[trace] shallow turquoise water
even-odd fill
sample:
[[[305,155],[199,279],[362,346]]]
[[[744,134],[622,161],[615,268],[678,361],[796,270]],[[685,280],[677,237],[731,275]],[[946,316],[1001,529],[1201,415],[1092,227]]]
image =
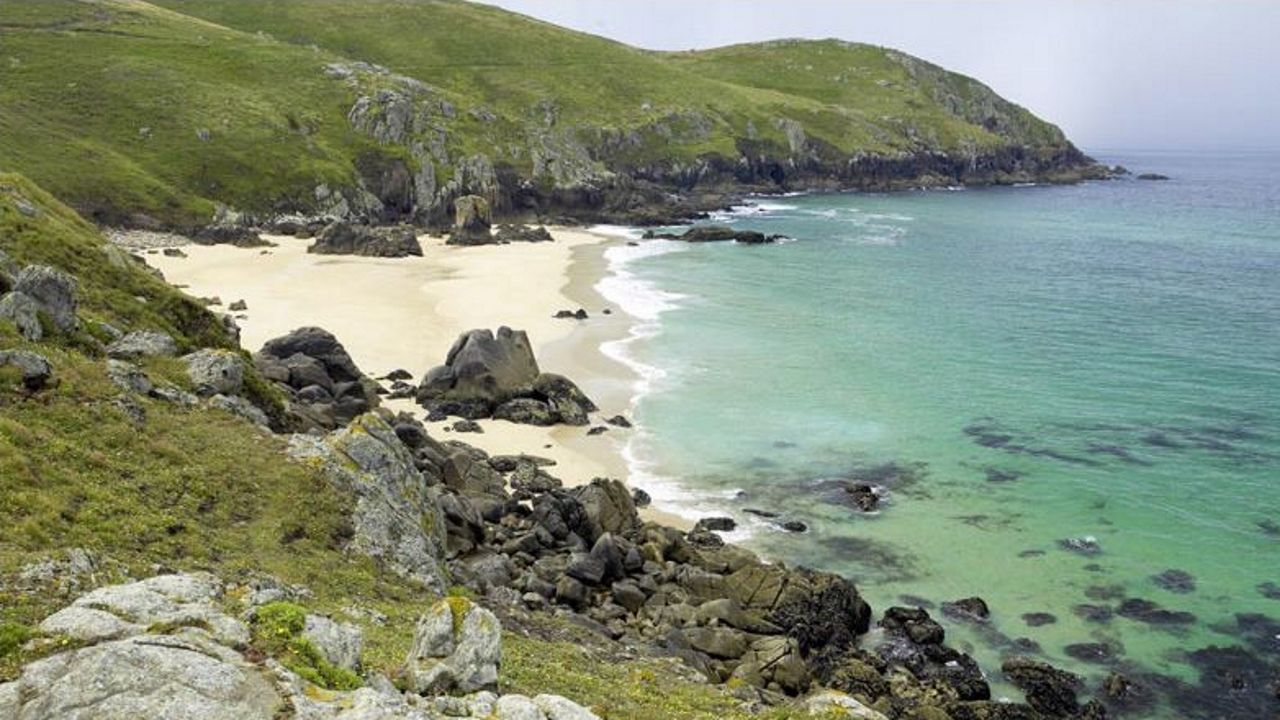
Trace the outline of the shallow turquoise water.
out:
[[[1242,642],[1240,612],[1280,618],[1280,599],[1267,598],[1259,584],[1280,582],[1280,242],[1280,156],[1116,155],[1102,159],[1175,176],[1171,182],[1124,181],[1076,186],[772,198],[720,221],[796,239],[772,246],[651,244],[617,251],[623,274],[605,294],[653,320],[622,351],[652,378],[634,413],[643,429],[631,449],[640,480],[667,507],[691,514],[731,514],[747,528],[739,536],[772,556],[854,576],[877,610],[898,603],[905,592],[934,602],[981,594],[994,609],[991,626],[977,630],[949,621],[949,637],[971,649],[989,671],[1020,637],[1038,642],[1045,657],[1097,679],[1112,667],[1198,680],[1185,651]],[[1096,623],[1076,616],[1079,603],[1115,607],[1128,597],[1195,614],[1195,623],[1158,625],[1122,617]],[[835,480],[868,479],[884,487],[887,501],[874,517],[851,510]],[[810,532],[789,535],[743,511],[750,506],[806,521]],[[1106,663],[1073,660],[1063,648],[1081,642],[1106,642],[1118,657]],[[1194,590],[1174,593],[1150,577],[1172,568],[1194,578]],[[1280,639],[1255,636],[1252,650],[1269,663],[1280,659]],[[1060,547],[1060,539],[1094,538],[1101,552],[1089,556]],[[1184,693],[1176,710],[1145,710],[1147,715],[1191,713],[1205,697]],[[1218,702],[1246,717],[1257,708],[1248,692]],[[1031,628],[1020,616],[1028,612],[1052,612],[1056,623]]]

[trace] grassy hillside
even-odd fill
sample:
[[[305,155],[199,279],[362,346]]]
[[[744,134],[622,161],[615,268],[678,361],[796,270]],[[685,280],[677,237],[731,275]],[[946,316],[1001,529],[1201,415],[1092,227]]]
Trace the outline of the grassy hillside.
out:
[[[210,222],[219,203],[263,217],[289,211],[441,220],[455,196],[468,191],[493,197],[500,209],[575,210],[563,192],[585,186],[613,188],[619,174],[661,186],[719,185],[859,186],[867,183],[845,159],[939,152],[961,157],[992,156],[1016,147],[1036,162],[1001,166],[1000,172],[951,180],[991,182],[1084,163],[1058,130],[973,81],[888,49],[842,43],[788,41],[676,54],[647,52],[487,6],[451,0],[273,0],[8,0],[0,8],[0,168],[25,173],[96,220],[113,223],[198,225]],[[926,175],[925,168],[903,167],[892,178],[907,183]],[[744,163],[770,163],[769,173],[741,169]]]
[[[32,350],[51,361],[58,384],[32,395],[12,367],[0,366],[0,639],[0,684],[14,677],[23,663],[67,647],[67,638],[27,645],[41,620],[89,588],[168,571],[209,570],[228,582],[247,583],[267,577],[309,589],[304,606],[359,623],[365,634],[364,666],[394,675],[408,653],[418,617],[433,600],[420,587],[341,547],[349,537],[354,498],[334,487],[311,465],[286,459],[286,437],[272,435],[235,416],[202,406],[188,407],[136,395],[143,421],[125,411],[91,337],[51,336],[41,343],[24,342],[11,322],[0,319],[0,349]],[[82,325],[104,320],[124,329],[162,329],[173,333],[186,348],[229,345],[229,339],[208,329],[220,326],[211,314],[125,256],[123,262],[91,225],[23,176],[0,173],[0,251],[22,263],[46,263],[77,275]],[[677,662],[639,656],[567,622],[547,615],[507,624],[501,682],[504,692],[558,692],[597,708],[606,718],[748,718],[728,688],[693,681]],[[71,573],[23,574],[24,568],[64,560],[72,547],[88,550],[96,560],[90,576],[76,576],[77,585],[67,585]],[[169,357],[140,361],[151,379],[183,387],[190,384],[180,362]],[[179,322],[157,308],[187,307],[187,320]],[[792,711],[779,709],[760,718],[792,718]],[[353,618],[347,609],[355,605],[372,612]]]

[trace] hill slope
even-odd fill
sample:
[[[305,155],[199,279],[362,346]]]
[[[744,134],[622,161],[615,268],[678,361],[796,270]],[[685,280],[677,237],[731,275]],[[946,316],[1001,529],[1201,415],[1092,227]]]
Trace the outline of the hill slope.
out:
[[[460,193],[486,194],[502,213],[567,213],[582,219],[668,217],[667,193],[682,190],[697,204],[715,201],[721,191],[875,187],[1077,179],[1099,171],[1056,129],[974,81],[892,50],[830,41],[784,41],[689,53],[647,52],[494,8],[451,0],[372,0],[365,2],[210,0],[15,0],[0,7],[0,167],[22,171],[97,220],[113,223],[199,225],[212,221],[218,203],[263,219],[289,212],[441,223]]]

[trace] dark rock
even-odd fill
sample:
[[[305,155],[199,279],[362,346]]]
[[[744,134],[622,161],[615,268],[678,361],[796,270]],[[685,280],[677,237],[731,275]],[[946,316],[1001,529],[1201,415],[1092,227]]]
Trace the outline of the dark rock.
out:
[[[712,225],[702,225],[690,228],[681,235],[665,234],[655,234],[654,237],[692,242],[714,242],[733,241],[744,244],[762,244],[775,242],[783,237],[779,235],[767,236],[760,232],[744,230],[737,230],[726,226]]]
[[[1280,586],[1273,582],[1267,581],[1268,582],[1259,583],[1256,587],[1257,590],[1263,597],[1274,600],[1280,600]]]
[[[1058,545],[1063,549],[1083,555],[1088,556],[1098,555],[1102,552],[1102,548],[1095,538],[1086,536],[1081,538],[1067,538],[1058,541]]]
[[[485,198],[473,195],[458,197],[454,202],[455,214],[454,227],[446,243],[453,245],[477,245],[490,244],[496,241],[491,231],[492,215],[490,204]]]
[[[625,485],[618,480],[601,478],[594,478],[591,483],[573,489],[571,493],[577,500],[586,515],[590,536],[585,538],[591,541],[605,533],[612,533],[616,535],[625,535],[639,528],[640,522],[631,496]]]
[[[1169,180],[1170,177],[1162,174],[1154,173],[1143,173],[1136,176],[1136,179],[1147,181],[1162,181]]]
[[[343,221],[336,221],[325,228],[316,238],[306,252],[316,254],[350,255],[391,258],[399,258],[411,256],[422,256],[422,249],[411,227],[391,228],[375,228],[363,225],[356,225]]]
[[[1114,611],[1110,608],[1106,606],[1087,604],[1079,604],[1073,607],[1074,614],[1083,619],[1090,622],[1105,623],[1110,621],[1114,615]]]
[[[860,483],[846,487],[846,492],[854,504],[863,512],[869,512],[875,509],[879,502],[879,496],[871,485],[863,483]]]
[[[584,320],[588,319],[588,315],[585,309],[580,308],[576,311],[568,310],[560,310],[555,313],[554,317],[557,319],[573,319]]]
[[[24,389],[33,393],[44,389],[50,385],[53,379],[53,365],[43,356],[30,351],[18,350],[5,350],[0,352],[0,367],[7,366],[16,368],[20,373]]]
[[[736,526],[736,521],[729,517],[706,517],[697,521],[693,529],[694,532],[703,531],[718,531],[722,532],[735,530]]]
[[[409,371],[402,369],[396,369],[387,374],[383,379],[390,381],[399,381],[410,380],[413,376]]]
[[[975,596],[952,602],[944,602],[941,606],[942,612],[948,616],[956,619],[972,621],[986,621],[990,615],[989,609],[984,600]]]
[[[271,243],[265,240],[252,228],[236,225],[215,224],[200,229],[190,238],[194,242],[201,245],[210,245],[225,244],[243,248],[271,247]]]
[[[179,248],[173,247],[175,248],[163,248],[162,253],[165,257],[184,258],[188,257],[186,253]]]
[[[230,305],[228,309],[233,312],[244,311],[248,309],[246,301],[242,300],[235,301]]]
[[[780,517],[780,513],[754,508],[743,508],[744,512],[765,518],[772,519]]]
[[[635,488],[632,492],[633,503],[636,508],[642,508],[647,507],[652,504],[652,499],[647,492],[640,488]]]
[[[1080,678],[1073,674],[1055,668],[1045,663],[1026,658],[1013,658],[1003,663],[1002,670],[1007,678],[1026,693],[1027,702],[1033,709],[1052,717],[1073,717],[1079,710],[1077,691],[1081,684]]]
[[[1116,614],[1122,617],[1154,625],[1189,624],[1196,622],[1196,616],[1189,612],[1168,610],[1151,601],[1138,598],[1130,598],[1123,601],[1116,610]]]
[[[559,422],[572,425],[588,425],[588,413],[597,410],[596,405],[571,381],[560,375],[549,373],[542,373],[533,380],[532,389],[535,397],[545,400],[555,414]]]
[[[559,579],[555,586],[555,597],[558,602],[579,610],[583,609],[588,603],[588,593],[586,587],[572,576],[566,575]]]
[[[942,626],[932,619],[927,611],[922,608],[911,608],[895,606],[887,609],[879,624],[887,631],[900,633],[908,638],[913,643],[919,645],[939,645],[945,640],[945,631]]]
[[[647,599],[645,594],[633,581],[620,581],[613,584],[611,590],[611,596],[614,602],[625,608],[634,615],[643,607]]]
[[[596,426],[588,429],[587,434],[589,436],[595,436],[600,435],[607,432],[608,428],[604,426]]]
[[[801,521],[793,520],[788,520],[780,523],[781,528],[789,532],[802,533],[807,532],[808,528],[807,524]]]
[[[501,243],[528,242],[550,242],[554,239],[547,229],[541,226],[536,227],[524,225],[500,225],[493,231],[494,241]]]
[[[454,432],[465,433],[483,433],[484,431],[482,426],[474,420],[470,420],[462,419],[454,422],[451,426]]]
[[[1058,619],[1053,614],[1044,612],[1033,612],[1023,614],[1022,618],[1028,626],[1035,627],[1056,623]]]
[[[1068,656],[1085,662],[1098,663],[1108,663],[1115,659],[1115,651],[1109,643],[1096,642],[1094,643],[1076,643],[1065,646],[1064,651]]]
[[[500,405],[494,409],[492,415],[493,419],[504,420],[515,423],[539,426],[549,426],[557,424],[557,418],[547,403],[531,398],[516,398]]]
[[[602,560],[589,553],[576,553],[565,571],[567,576],[588,585],[599,585],[606,578],[606,566]]]
[[[627,418],[621,415],[616,415],[606,420],[606,422],[610,425],[621,428],[632,428],[632,423]]]
[[[378,406],[377,384],[362,373],[341,344],[331,333],[316,327],[305,327],[269,341],[254,357],[254,364],[262,376],[278,383],[290,392],[292,413],[304,426],[331,429],[343,425]],[[324,393],[318,392],[311,387],[323,389]]]
[[[1195,579],[1191,574],[1185,571],[1174,569],[1169,569],[1151,577],[1152,581],[1160,587],[1174,593],[1185,594],[1193,592],[1196,587]]]

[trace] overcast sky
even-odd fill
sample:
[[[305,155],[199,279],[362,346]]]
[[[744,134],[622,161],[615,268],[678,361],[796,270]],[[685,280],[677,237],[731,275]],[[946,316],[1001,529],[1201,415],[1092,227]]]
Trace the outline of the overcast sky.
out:
[[[895,47],[982,80],[998,92],[1060,126],[1085,149],[1242,148],[1280,149],[1280,0],[488,0],[494,4],[559,24],[651,49],[687,49],[782,37],[838,38]]]

